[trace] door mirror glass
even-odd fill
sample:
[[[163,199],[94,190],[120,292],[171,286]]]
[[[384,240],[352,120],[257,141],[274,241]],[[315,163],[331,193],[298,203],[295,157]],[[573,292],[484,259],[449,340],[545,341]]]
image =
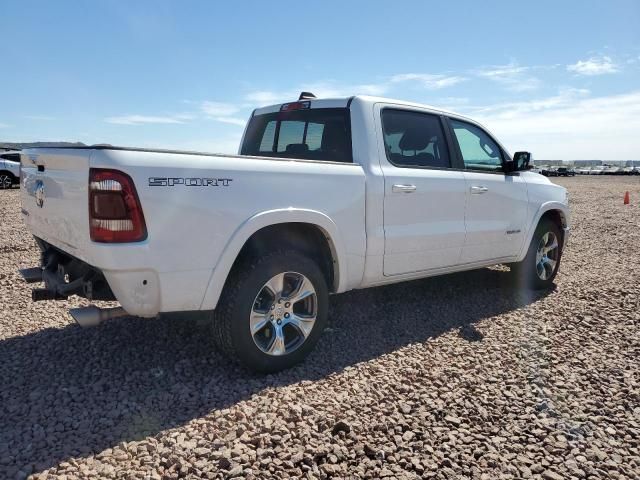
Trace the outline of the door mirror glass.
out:
[[[517,171],[528,170],[531,166],[533,160],[531,152],[521,151],[515,153],[513,157],[513,166],[512,170]]]

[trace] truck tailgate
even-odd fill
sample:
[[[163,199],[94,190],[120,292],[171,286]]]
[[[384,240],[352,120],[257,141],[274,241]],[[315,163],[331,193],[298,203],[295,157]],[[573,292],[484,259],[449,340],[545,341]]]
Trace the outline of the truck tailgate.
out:
[[[89,240],[88,199],[88,185],[90,150],[80,149],[34,149],[23,151],[21,155],[22,185],[21,194],[23,219],[33,234],[79,258],[84,259],[83,251]]]

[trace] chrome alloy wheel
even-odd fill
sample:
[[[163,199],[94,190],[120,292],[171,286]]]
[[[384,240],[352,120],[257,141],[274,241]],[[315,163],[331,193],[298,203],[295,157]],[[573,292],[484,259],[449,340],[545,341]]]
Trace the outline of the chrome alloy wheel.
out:
[[[544,281],[551,277],[553,275],[559,256],[559,244],[557,236],[552,232],[547,232],[542,237],[539,242],[536,254],[536,271],[539,278]]]
[[[274,276],[264,284],[254,301],[250,317],[250,332],[254,342],[261,351],[269,355],[279,356],[291,353],[302,345],[310,334],[314,326],[318,311],[317,295],[314,286],[306,276],[296,272],[285,272]]]
[[[0,188],[3,189],[7,189],[11,188],[12,184],[12,179],[7,175],[0,175]]]

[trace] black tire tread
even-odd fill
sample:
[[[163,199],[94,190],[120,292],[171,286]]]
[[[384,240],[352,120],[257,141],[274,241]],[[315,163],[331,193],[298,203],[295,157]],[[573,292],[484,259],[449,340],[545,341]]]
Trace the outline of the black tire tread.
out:
[[[551,287],[558,272],[563,249],[562,234],[557,224],[549,219],[543,218],[537,225],[526,255],[522,261],[517,263],[511,264],[510,268],[521,286],[535,290],[541,290]],[[557,230],[558,238],[560,242],[560,254],[558,260],[558,266],[555,273],[550,280],[544,282],[538,279],[535,273],[531,269],[532,262],[535,257],[535,247],[537,244],[537,239],[541,231],[550,229]]]
[[[302,256],[306,258],[300,251],[293,249],[277,249],[259,257],[249,256],[241,261],[232,268],[218,303],[217,307],[214,311],[212,328],[213,332],[214,342],[218,349],[231,359],[238,359],[239,356],[233,343],[232,336],[232,325],[236,303],[240,297],[240,293],[245,283],[257,268],[266,263],[270,262],[273,258]]]

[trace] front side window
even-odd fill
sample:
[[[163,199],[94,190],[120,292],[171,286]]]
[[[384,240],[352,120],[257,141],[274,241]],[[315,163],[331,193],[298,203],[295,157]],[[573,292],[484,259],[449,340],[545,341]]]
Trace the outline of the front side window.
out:
[[[449,153],[439,116],[410,111],[389,109],[383,109],[382,114],[382,119],[385,147],[389,161],[394,165],[400,167],[417,168],[421,167],[442,168],[450,167]]]
[[[352,162],[350,122],[349,110],[342,108],[332,109],[308,109],[286,112],[278,112],[254,116],[248,126],[241,152],[244,155],[276,157],[284,157],[342,162]]]
[[[464,162],[465,168],[476,170],[499,171],[502,169],[502,159],[501,150],[492,138],[485,132],[477,126],[457,120],[451,119],[450,122],[460,149]]]

